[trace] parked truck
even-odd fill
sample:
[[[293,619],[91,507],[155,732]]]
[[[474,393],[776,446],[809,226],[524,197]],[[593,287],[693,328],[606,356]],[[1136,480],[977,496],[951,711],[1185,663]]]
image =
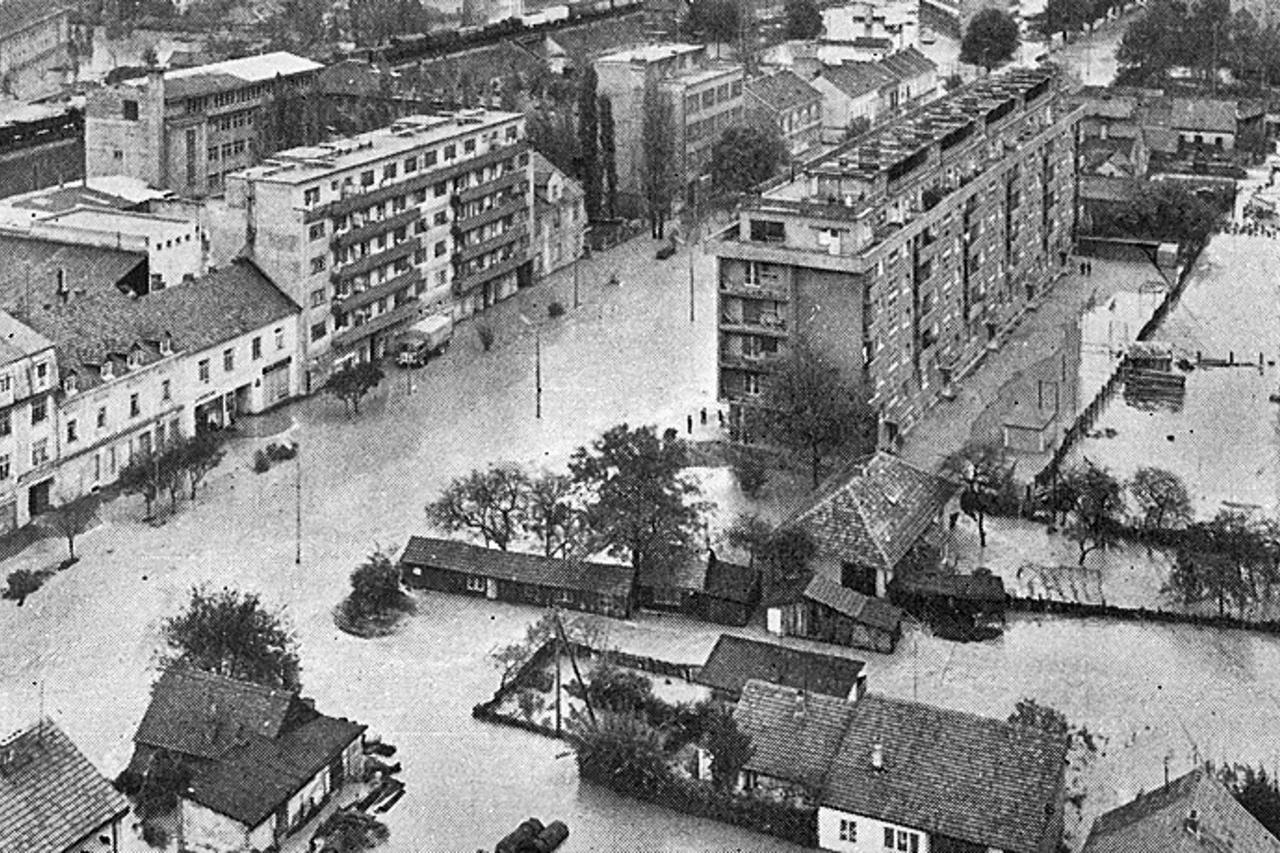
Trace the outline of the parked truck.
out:
[[[438,355],[446,349],[452,334],[452,319],[445,315],[431,315],[424,318],[400,334],[398,339],[397,364],[402,367],[419,367],[427,363],[429,359]]]

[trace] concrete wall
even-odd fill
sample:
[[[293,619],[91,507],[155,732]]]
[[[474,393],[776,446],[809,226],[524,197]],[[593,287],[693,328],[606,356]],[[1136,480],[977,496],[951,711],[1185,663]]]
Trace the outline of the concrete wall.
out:
[[[79,180],[84,177],[84,140],[82,131],[77,137],[56,139],[50,142],[22,147],[0,152],[0,198]]]
[[[96,90],[89,95],[86,106],[85,131],[86,174],[90,177],[124,175],[137,178],[159,188],[166,185],[164,109],[164,85],[162,75],[154,72],[142,86],[121,84]],[[125,119],[125,101],[135,102],[138,108],[138,119]]]
[[[251,846],[248,828],[226,816],[217,813],[185,798],[182,802],[181,818],[183,848],[190,853],[247,853]]]
[[[929,853],[930,843],[928,833],[865,817],[851,814],[822,805],[818,811],[818,829],[819,845],[822,849],[839,853],[883,853],[887,850],[896,849],[897,836],[898,832],[909,832],[918,836],[918,853]],[[841,840],[841,820],[852,821],[856,826],[856,840]],[[892,830],[895,835],[895,847],[890,848],[885,845],[885,830]]]

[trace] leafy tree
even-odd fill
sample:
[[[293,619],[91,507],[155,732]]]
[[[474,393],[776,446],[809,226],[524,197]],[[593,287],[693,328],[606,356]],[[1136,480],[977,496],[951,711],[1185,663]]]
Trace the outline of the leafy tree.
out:
[[[190,490],[190,499],[195,502],[200,487],[207,475],[220,464],[226,453],[220,434],[215,432],[205,432],[186,439],[180,444],[182,469],[185,473]]]
[[[1005,474],[1004,454],[1003,449],[997,445],[983,444],[969,444],[948,458],[945,465],[948,471],[959,478],[963,484],[960,499],[960,509],[977,523],[980,547],[986,548],[985,516],[994,509]]]
[[[577,137],[574,131],[572,119],[565,111],[549,108],[534,109],[529,115],[527,125],[530,145],[549,160],[558,169],[567,174],[577,174],[578,150]]]
[[[343,808],[332,813],[316,830],[315,837],[322,840],[317,853],[357,853],[374,848],[386,842],[391,834],[386,825],[371,814],[352,808]]]
[[[23,606],[27,597],[37,591],[45,580],[45,573],[28,569],[16,569],[7,575],[7,585],[3,597],[8,599],[15,600],[18,606]]]
[[[379,365],[373,362],[362,362],[355,365],[349,365],[334,372],[323,387],[325,391],[342,400],[345,408],[359,415],[359,403],[362,398],[380,384],[384,377],[384,373]]]
[[[468,530],[481,536],[486,546],[506,550],[524,527],[527,519],[530,484],[529,478],[519,467],[512,464],[496,464],[485,470],[474,470],[466,476],[454,479],[437,500],[425,507],[428,517],[443,528],[453,531]]]
[[[683,22],[682,28],[688,37],[703,43],[732,43],[738,38],[741,22],[739,5],[731,0],[694,0],[690,4],[688,12]]]
[[[767,437],[777,444],[808,456],[814,489],[819,485],[822,463],[828,456],[853,442],[863,449],[870,449],[876,416],[862,400],[857,388],[845,380],[838,365],[802,341],[796,343],[768,378],[761,405]]]
[[[808,565],[817,552],[817,544],[809,533],[801,527],[789,526],[775,531],[765,542],[759,557],[767,579],[794,579],[808,570]]]
[[[787,39],[807,41],[815,39],[823,32],[823,21],[821,12],[814,0],[787,0],[785,7],[786,35]]]
[[[711,173],[714,185],[730,192],[743,193],[774,176],[788,157],[788,151],[777,127],[771,122],[756,126],[736,126],[727,128],[713,146],[711,156]]]
[[[140,787],[135,796],[139,816],[145,820],[172,813],[178,806],[180,797],[190,789],[192,775],[191,770],[180,756],[160,748],[151,756],[143,773]]]
[[[609,219],[617,216],[617,204],[618,178],[616,160],[616,131],[613,117],[611,99],[602,95],[599,100],[599,141],[604,189],[603,208],[604,215]]]
[[[1104,222],[1104,227],[1123,235],[1141,238],[1176,241],[1185,253],[1189,253],[1206,242],[1214,226],[1215,213],[1205,200],[1178,181],[1135,181],[1131,195],[1133,200]]]
[[[402,609],[405,597],[401,588],[399,569],[390,555],[381,550],[374,550],[350,575],[351,589],[348,598],[349,605],[356,615],[382,615]]]
[[[750,566],[754,567],[762,555],[774,531],[774,526],[755,513],[739,513],[725,532],[725,539],[730,546],[749,554]]]
[[[535,622],[527,626],[524,639],[494,649],[489,656],[493,664],[501,673],[501,686],[506,687],[538,650],[558,637],[557,622],[563,627],[565,640],[598,649],[603,643],[603,632],[599,623],[592,617],[584,615],[572,617],[549,610]]]
[[[754,755],[754,749],[750,737],[739,729],[730,709],[724,706],[717,706],[708,719],[706,729],[706,747],[712,753],[711,766],[712,784],[721,791],[732,790],[736,784],[740,773]]]
[[[328,6],[323,0],[284,0],[278,11],[271,20],[270,25],[274,41],[282,47],[307,52],[324,43],[327,35],[325,16]]]
[[[580,165],[577,175],[583,186],[585,211],[590,222],[600,219],[601,205],[601,186],[597,80],[593,65],[588,64],[582,71],[577,108],[578,145]]]
[[[1184,526],[1192,521],[1193,513],[1191,503],[1185,485],[1178,476],[1164,469],[1152,467],[1140,467],[1128,483],[1129,491],[1140,507],[1142,527],[1147,531],[1161,531],[1174,527]]]
[[[1010,724],[1041,730],[1051,734],[1066,737],[1070,732],[1071,728],[1066,717],[1062,712],[1051,706],[1043,704],[1032,698],[1023,698],[1016,703],[1014,712],[1007,718]]]
[[[65,539],[68,546],[68,557],[72,560],[76,560],[75,547],[75,540],[82,533],[86,531],[96,518],[98,503],[97,498],[87,497],[62,504],[52,509],[41,518],[41,524],[49,530]]]
[[[1280,837],[1280,787],[1275,779],[1267,774],[1264,768],[1260,766],[1256,769],[1249,765],[1223,765],[1216,772],[1217,777],[1245,809],[1274,836]]]
[[[134,453],[128,464],[120,471],[117,482],[124,494],[139,494],[143,497],[145,505],[145,519],[151,519],[153,504],[164,485],[160,467],[160,455],[153,451]]]
[[[678,181],[675,164],[673,111],[671,105],[654,80],[646,81],[642,110],[641,143],[639,170],[641,188],[646,214],[650,222],[651,236],[657,239],[663,239],[665,220],[669,217]]]
[[[527,490],[527,530],[542,539],[545,557],[571,556],[580,552],[586,544],[587,537],[583,525],[584,517],[574,503],[575,483],[569,475],[544,472],[530,479]]]
[[[613,665],[606,656],[593,668],[587,682],[586,691],[595,709],[620,714],[643,715],[649,703],[653,698],[652,681],[642,673],[623,669]]]
[[[586,508],[586,526],[616,555],[629,557],[638,579],[647,568],[656,567],[695,547],[705,506],[696,501],[701,489],[681,472],[689,464],[685,442],[670,434],[659,438],[653,426],[630,428],[625,423],[611,428],[588,447],[579,447],[571,456],[569,467],[573,479],[590,496]]]
[[[988,71],[1012,58],[1019,45],[1019,27],[1012,15],[1007,12],[993,8],[985,8],[972,18],[963,36],[959,58],[961,62],[980,66]]]
[[[297,689],[300,685],[300,666],[294,637],[281,612],[269,609],[262,603],[258,595],[225,588],[215,591],[195,586],[185,610],[162,623],[161,635],[169,650],[165,660],[166,665],[181,665],[271,687]]]
[[[1109,547],[1116,539],[1124,507],[1122,484],[1106,470],[1086,461],[1080,466],[1067,472],[1064,478],[1070,481],[1075,500],[1069,513],[1069,520],[1064,531],[1069,538],[1076,542],[1079,550],[1079,565],[1083,566],[1087,555],[1093,551]]]
[[[668,782],[670,776],[661,733],[641,717],[624,714],[603,713],[596,716],[595,723],[579,717],[574,721],[573,732],[579,773],[582,778],[605,783],[622,793],[644,793],[650,795]]]
[[[871,122],[869,118],[865,116],[857,116],[852,118],[844,133],[844,141],[852,140],[868,132],[871,127]]]
[[[1089,4],[1083,0],[1047,0],[1042,21],[1042,32],[1047,38],[1059,33],[1070,33],[1078,31],[1089,21],[1092,10]]]

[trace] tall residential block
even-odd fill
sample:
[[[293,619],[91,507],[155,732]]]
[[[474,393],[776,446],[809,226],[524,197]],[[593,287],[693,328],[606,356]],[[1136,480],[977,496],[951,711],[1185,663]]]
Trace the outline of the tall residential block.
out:
[[[713,246],[718,259],[719,395],[741,412],[759,398],[772,368],[791,342],[803,339],[832,357],[880,415],[882,444],[890,448],[939,397],[952,394],[951,381],[998,341],[999,335],[1064,267],[1072,244],[1075,202],[1075,129],[1083,110],[1070,105],[1053,71],[1020,69],[982,79],[854,140],[741,206],[737,223]]]
[[[221,191],[226,174],[259,162],[263,151],[259,134],[263,107],[274,97],[297,91],[311,84],[322,65],[283,51],[183,69],[151,69],[145,76],[127,79],[94,91],[88,98],[85,115],[85,152],[87,176],[127,175],[186,196],[200,197]]]
[[[532,283],[531,239],[533,210],[532,169],[522,114],[474,109],[442,115],[404,117],[386,128],[327,143],[281,151],[260,165],[229,175],[218,232],[214,234],[214,258],[235,251],[250,257],[302,307],[307,389],[313,389],[334,366],[383,356],[394,333],[427,313],[446,313],[460,319],[480,312]]]

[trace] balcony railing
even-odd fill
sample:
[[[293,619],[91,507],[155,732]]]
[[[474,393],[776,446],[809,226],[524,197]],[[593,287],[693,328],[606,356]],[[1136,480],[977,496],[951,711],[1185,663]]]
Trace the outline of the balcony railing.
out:
[[[344,297],[335,297],[332,306],[335,313],[351,313],[382,298],[392,296],[403,288],[417,284],[421,279],[421,271],[411,268],[381,283],[367,288],[361,291],[351,293]]]
[[[781,354],[755,354],[729,353],[721,352],[719,358],[721,366],[726,368],[758,372],[769,372],[777,365],[781,358]]]
[[[398,325],[418,318],[422,310],[422,305],[417,298],[410,299],[390,310],[338,332],[334,335],[332,342],[335,347],[349,346],[363,339]]]
[[[357,244],[383,233],[389,233],[400,227],[407,227],[422,216],[417,207],[412,207],[385,218],[372,221],[358,227],[334,234],[331,239],[331,245],[336,249]]]
[[[512,257],[481,270],[465,275],[459,275],[454,282],[454,294],[460,295],[469,291],[485,282],[515,270],[528,261],[527,252],[518,252]]]
[[[721,280],[719,289],[723,294],[747,298],[762,299],[777,301],[788,301],[790,297],[789,289],[783,284],[779,282],[757,284],[744,281],[731,281]]]
[[[501,233],[473,245],[454,250],[460,262],[465,262],[501,246],[512,242],[527,234],[527,228],[523,222],[517,222],[511,227]]]
[[[365,274],[401,258],[412,256],[418,245],[418,241],[411,238],[384,250],[364,257],[340,267],[332,272],[331,279],[335,282],[349,280],[359,275]]]
[[[754,321],[730,314],[722,314],[720,325],[721,331],[784,337],[788,335],[787,323],[785,319],[780,317],[767,319],[763,317]]]

